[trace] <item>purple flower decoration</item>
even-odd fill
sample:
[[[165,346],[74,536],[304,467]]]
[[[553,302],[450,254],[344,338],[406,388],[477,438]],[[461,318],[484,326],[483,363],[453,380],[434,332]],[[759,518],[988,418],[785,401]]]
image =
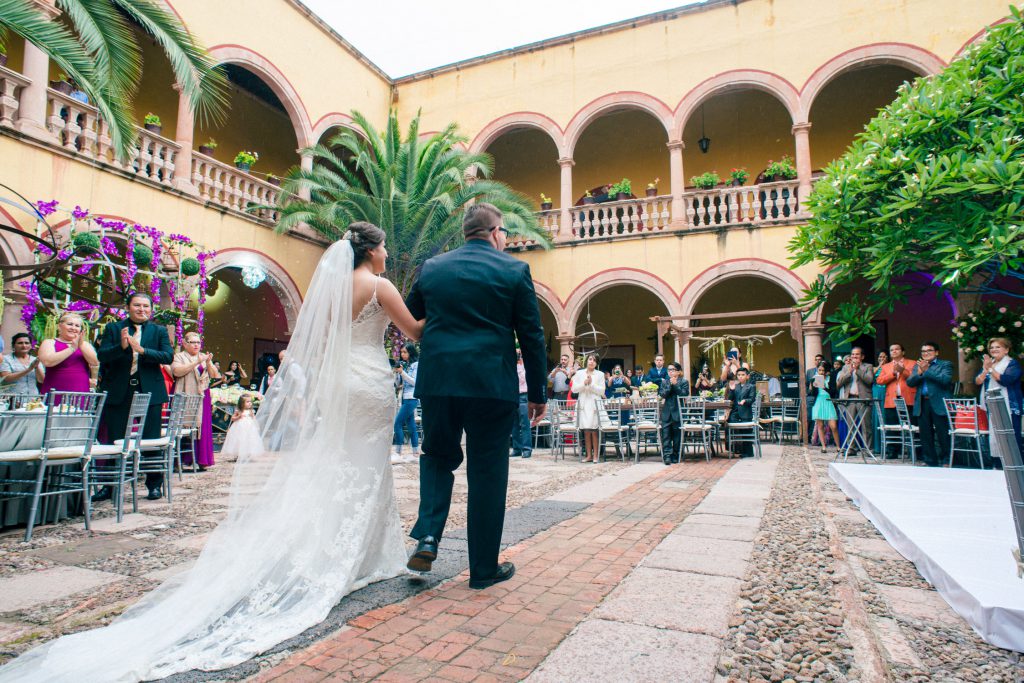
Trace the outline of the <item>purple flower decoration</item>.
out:
[[[88,209],[82,209],[80,206],[76,205],[74,211],[73,209],[72,215],[74,218],[79,220],[87,218],[89,215]]]
[[[40,200],[36,202],[36,210],[43,218],[56,212],[56,208],[59,203],[58,199],[47,202]]]
[[[118,255],[119,251],[115,243],[110,238],[104,237],[100,239],[103,252],[108,255],[114,256]]]
[[[57,258],[60,260],[66,260],[70,258],[73,252],[71,248],[65,248],[58,251]]]
[[[50,257],[54,254],[53,250],[49,248],[46,244],[40,243],[35,249],[35,251],[44,256]]]
[[[95,265],[91,263],[84,263],[77,268],[74,272],[78,275],[87,275],[93,267]]]

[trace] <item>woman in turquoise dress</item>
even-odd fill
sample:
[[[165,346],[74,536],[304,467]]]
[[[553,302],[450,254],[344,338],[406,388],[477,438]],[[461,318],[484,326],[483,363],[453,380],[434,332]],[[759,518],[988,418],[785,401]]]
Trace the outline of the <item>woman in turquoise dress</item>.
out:
[[[812,409],[812,416],[821,446],[821,452],[826,453],[826,425],[831,432],[834,443],[838,449],[839,439],[837,424],[837,413],[831,399],[835,391],[834,377],[827,364],[823,363],[817,367],[815,376],[812,381],[811,393],[814,398]]]
[[[886,393],[886,386],[878,384],[877,379],[883,365],[889,362],[889,357],[886,351],[882,350],[878,355],[877,361],[874,372],[874,383],[872,389],[872,399],[881,406],[884,406],[884,402]],[[881,422],[877,417],[874,406],[872,406],[873,442],[873,450],[876,454],[881,452]]]

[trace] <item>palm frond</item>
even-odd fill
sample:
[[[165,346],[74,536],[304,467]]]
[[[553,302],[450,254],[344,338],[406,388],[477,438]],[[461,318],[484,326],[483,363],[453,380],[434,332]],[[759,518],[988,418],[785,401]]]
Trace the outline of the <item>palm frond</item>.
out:
[[[178,84],[187,98],[193,111],[203,125],[216,125],[225,122],[229,101],[228,81],[225,74],[188,31],[176,16],[152,0],[107,0],[123,11],[159,44],[167,57]]]
[[[121,13],[107,0],[58,0],[57,4],[69,19],[79,40],[94,58],[97,75],[107,83],[112,96],[123,98],[127,105],[131,100],[133,93],[142,76],[142,64],[141,51],[130,26]]]

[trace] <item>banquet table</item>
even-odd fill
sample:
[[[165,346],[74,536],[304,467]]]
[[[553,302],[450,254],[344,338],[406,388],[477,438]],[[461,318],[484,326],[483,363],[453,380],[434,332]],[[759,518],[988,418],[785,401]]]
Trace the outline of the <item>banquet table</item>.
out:
[[[42,448],[46,414],[46,409],[34,410],[17,409],[19,410],[0,410],[0,451],[27,450]],[[0,528],[25,525],[28,520],[31,498],[16,498],[0,502]],[[33,479],[37,471],[35,462],[19,462],[0,465],[0,478],[19,479]],[[68,517],[68,495],[58,497],[57,512],[57,520]],[[70,498],[70,509],[77,510],[80,506],[80,495],[74,494]],[[31,492],[32,486],[19,484],[19,490]],[[69,465],[76,468],[80,465]]]

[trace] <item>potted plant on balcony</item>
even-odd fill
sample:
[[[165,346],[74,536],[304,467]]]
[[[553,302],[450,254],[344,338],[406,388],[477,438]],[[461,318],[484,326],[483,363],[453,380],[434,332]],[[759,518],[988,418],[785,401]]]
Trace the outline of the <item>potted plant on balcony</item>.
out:
[[[582,202],[585,205],[591,205],[595,203],[595,199],[591,192],[587,191],[583,197]]]
[[[64,73],[60,73],[57,80],[50,81],[49,85],[51,89],[62,93],[69,96],[75,89],[68,76]]]
[[[544,193],[540,193],[541,202],[540,206],[542,211],[547,211],[552,209],[553,205],[551,198],[547,197]]]
[[[248,172],[251,168],[258,160],[258,152],[244,150],[237,153],[234,159],[235,166],[240,170]]]
[[[743,186],[749,177],[749,173],[744,166],[737,168],[733,168],[730,173],[731,183],[734,186]]]
[[[268,174],[266,177],[266,183],[279,187],[281,184],[281,179],[277,176],[273,174]]]
[[[628,178],[624,178],[620,181],[612,184],[609,188],[608,192],[609,198],[619,201],[628,199],[632,197],[632,191],[631,182]]]
[[[204,144],[199,145],[198,150],[201,154],[212,157],[218,145],[218,144],[213,138],[209,138]]]
[[[717,172],[712,171],[703,173],[703,174],[691,177],[690,183],[700,190],[706,190],[714,188],[721,180]]]
[[[144,127],[146,130],[154,133],[160,135],[162,131],[162,122],[159,116],[149,112],[144,116]]]
[[[653,181],[648,183],[646,188],[645,193],[647,197],[653,197],[657,196],[658,192],[657,186],[661,178],[655,178]]]
[[[797,173],[792,156],[785,155],[778,161],[769,160],[768,164],[763,174],[764,182],[774,182],[797,177]]]

